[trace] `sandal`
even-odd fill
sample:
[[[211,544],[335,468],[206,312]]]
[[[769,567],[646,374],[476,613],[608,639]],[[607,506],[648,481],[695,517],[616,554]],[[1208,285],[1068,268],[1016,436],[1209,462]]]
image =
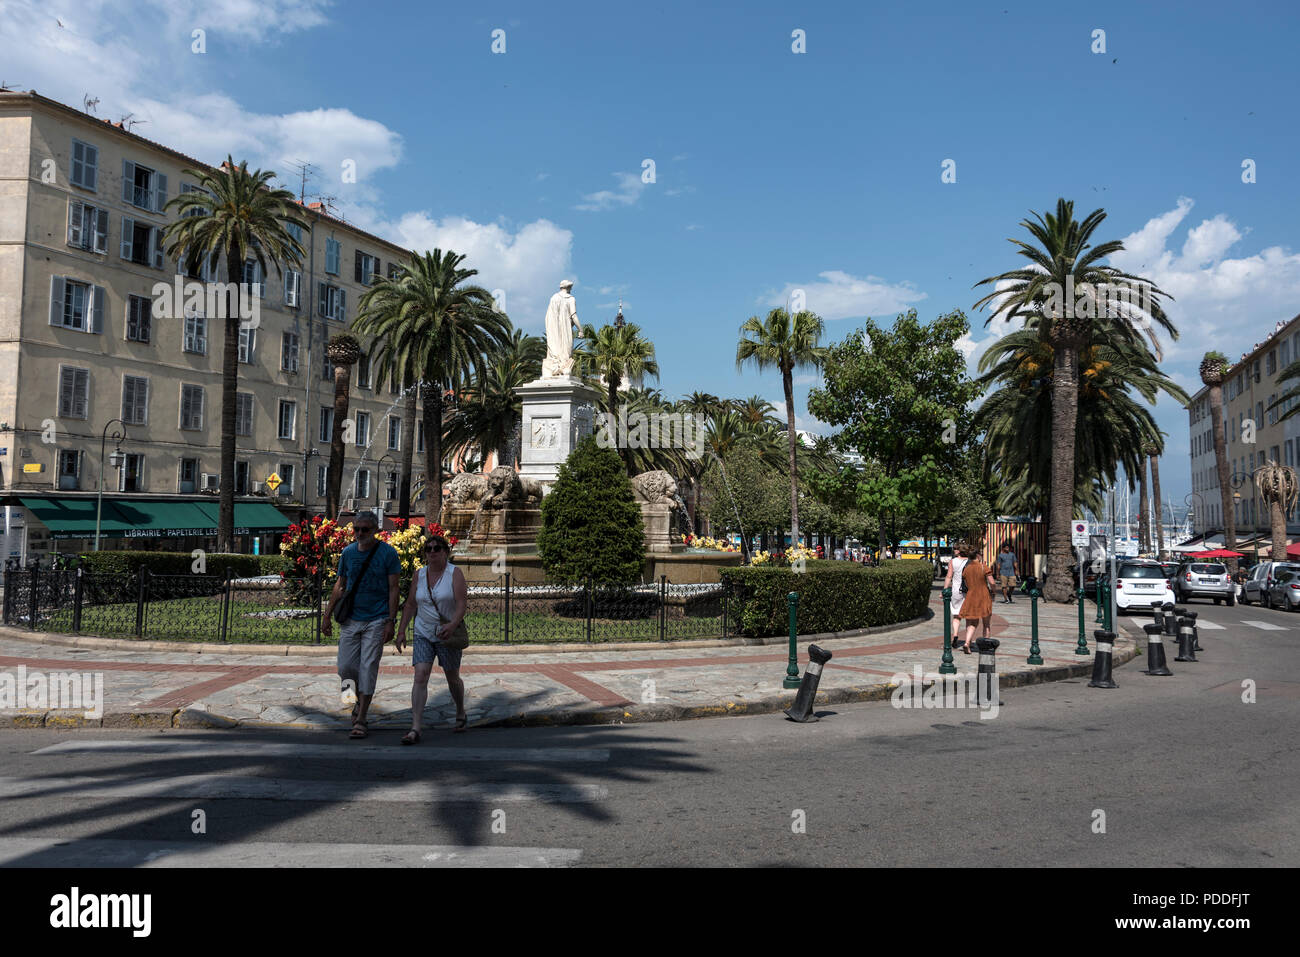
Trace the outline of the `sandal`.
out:
[[[411,745],[419,743],[421,739],[421,732],[415,729],[411,729],[401,738],[401,744],[406,745]]]
[[[350,739],[363,739],[368,737],[368,728],[366,723],[358,720],[354,722],[349,735]]]
[[[457,717],[453,730],[456,733],[461,733],[467,730],[467,715],[462,715]]]

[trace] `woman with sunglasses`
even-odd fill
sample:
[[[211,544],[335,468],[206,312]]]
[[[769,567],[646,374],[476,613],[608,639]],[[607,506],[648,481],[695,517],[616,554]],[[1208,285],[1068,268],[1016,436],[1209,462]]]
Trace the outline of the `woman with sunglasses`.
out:
[[[456,706],[455,732],[466,731],[467,719],[464,702],[464,686],[459,674],[462,651],[445,647],[443,639],[449,638],[464,619],[467,601],[467,584],[463,572],[449,561],[450,546],[444,537],[434,536],[425,545],[425,565],[414,576],[404,609],[395,644],[398,651],[402,652],[408,622],[414,617],[413,661],[415,670],[412,692],[412,727],[401,740],[404,745],[417,744],[421,738],[423,712],[427,701],[428,685],[434,660],[443,668],[451,695]]]

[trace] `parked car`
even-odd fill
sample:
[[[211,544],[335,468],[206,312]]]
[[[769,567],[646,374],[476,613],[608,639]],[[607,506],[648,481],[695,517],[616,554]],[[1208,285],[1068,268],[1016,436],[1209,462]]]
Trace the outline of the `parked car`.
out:
[[[1263,602],[1266,608],[1276,608],[1287,611],[1300,611],[1300,570],[1281,570],[1275,575],[1273,583],[1264,593]]]
[[[1153,561],[1125,561],[1118,569],[1115,594],[1116,608],[1123,610],[1134,608],[1149,609],[1154,606],[1174,602],[1175,598],[1171,583],[1160,564]]]
[[[1215,604],[1220,604],[1225,600],[1230,607],[1236,604],[1236,589],[1230,578],[1227,567],[1221,563],[1209,562],[1189,562],[1177,567],[1174,577],[1174,589],[1178,603],[1184,603],[1194,597],[1213,599]]]
[[[1254,601],[1263,603],[1265,591],[1272,586],[1278,574],[1282,571],[1300,571],[1300,563],[1292,562],[1284,562],[1264,561],[1258,563],[1249,570],[1248,576],[1244,582],[1242,600],[1243,604],[1249,604]]]

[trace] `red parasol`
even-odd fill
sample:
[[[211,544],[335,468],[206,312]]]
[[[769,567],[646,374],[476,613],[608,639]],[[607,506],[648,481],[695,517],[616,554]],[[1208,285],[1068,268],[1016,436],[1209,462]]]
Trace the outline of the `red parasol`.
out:
[[[1197,559],[1222,558],[1243,558],[1245,554],[1221,548],[1211,550],[1191,553],[1191,557]]]

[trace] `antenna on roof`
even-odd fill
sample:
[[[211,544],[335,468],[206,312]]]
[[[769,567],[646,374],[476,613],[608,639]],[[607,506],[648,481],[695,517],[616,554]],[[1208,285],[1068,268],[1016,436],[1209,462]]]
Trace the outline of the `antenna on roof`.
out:
[[[100,103],[100,98],[93,97],[88,92],[83,98],[83,109],[88,113],[96,113],[98,104]]]
[[[317,200],[329,214],[338,218],[343,219],[337,212],[337,197],[332,195],[323,195],[317,194]]]
[[[126,113],[118,121],[119,126],[129,132],[134,125],[142,123],[146,123],[149,121],[133,118],[133,113]]]
[[[0,92],[6,92],[15,91],[18,87],[4,81],[0,81]]]
[[[299,171],[300,175],[300,195],[299,199],[300,203],[305,203],[305,188],[308,177],[316,172],[317,168],[315,165],[305,161],[296,160],[288,164],[293,168]]]

